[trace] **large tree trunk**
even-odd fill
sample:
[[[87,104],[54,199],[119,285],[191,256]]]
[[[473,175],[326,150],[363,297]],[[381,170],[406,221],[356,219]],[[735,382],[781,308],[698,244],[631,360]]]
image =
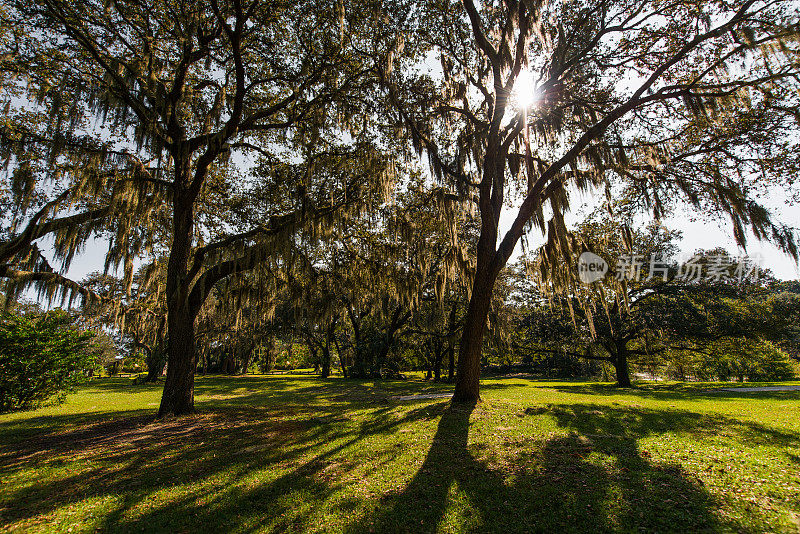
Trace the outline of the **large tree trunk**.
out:
[[[188,299],[190,289],[188,277],[188,264],[193,224],[193,202],[175,190],[173,201],[173,240],[168,260],[166,282],[167,304],[167,332],[169,337],[167,373],[158,416],[190,414],[194,411],[194,378],[196,363],[194,323],[195,315],[190,309]],[[188,179],[188,166],[181,166],[186,174],[183,183]],[[181,173],[180,169],[176,168],[176,173]]]
[[[489,269],[486,265],[482,270],[480,266],[476,272],[472,293],[466,315],[460,346],[454,395],[453,402],[475,402],[479,400],[480,359],[483,339],[486,329],[486,325],[491,301],[492,291],[496,276]]]
[[[193,318],[185,307],[183,309],[173,310],[169,313],[169,326],[170,338],[167,373],[158,416],[190,414],[194,411],[194,402],[193,393],[194,389],[195,357]]]
[[[235,350],[233,347],[229,347],[223,352],[224,358],[222,362],[222,372],[228,375],[232,375],[236,374],[236,361]]]
[[[628,364],[627,351],[626,342],[616,343],[616,353],[614,356],[613,364],[614,364],[618,387],[631,387],[631,383]]]
[[[331,373],[331,358],[332,344],[334,340],[336,324],[338,320],[338,316],[334,316],[328,325],[326,332],[325,342],[322,348],[322,365],[321,378],[328,378]]]
[[[307,341],[306,345],[308,349],[310,356],[312,362],[314,366],[313,373],[316,374],[320,372],[320,364],[318,356],[318,352],[316,347],[310,337]]]
[[[347,372],[348,376],[352,378],[364,378],[368,375],[366,370],[364,349],[361,338],[361,331],[360,327],[362,318],[361,314],[357,313],[350,305],[347,310],[350,320],[353,333],[353,340],[351,348],[351,365]]]
[[[329,378],[331,371],[331,352],[330,343],[327,343],[322,350],[322,365],[320,374],[322,378]]]
[[[502,115],[494,115],[486,153],[483,164],[483,177],[479,187],[479,206],[481,221],[481,228],[477,248],[475,277],[463,329],[460,347],[455,389],[453,398],[453,402],[477,402],[479,398],[480,358],[494,284],[501,270],[506,264],[518,237],[497,250],[498,227],[499,219],[503,204],[503,196],[506,149],[501,148],[500,138],[497,133]],[[497,109],[505,109],[505,95],[498,95]]]
[[[411,311],[402,314],[402,307],[398,306],[395,310],[383,336],[383,343],[382,343],[376,359],[373,364],[372,375],[377,378],[384,378],[387,370],[386,365],[388,361],[390,352],[394,345],[399,331],[403,326],[411,317]]]
[[[242,353],[242,359],[241,374],[246,375],[248,371],[254,350],[256,345],[254,341],[251,340],[246,344]]]
[[[262,352],[263,363],[262,366],[262,372],[268,373],[274,370],[277,355],[276,352],[276,345],[274,337],[270,336],[267,341],[265,349]]]

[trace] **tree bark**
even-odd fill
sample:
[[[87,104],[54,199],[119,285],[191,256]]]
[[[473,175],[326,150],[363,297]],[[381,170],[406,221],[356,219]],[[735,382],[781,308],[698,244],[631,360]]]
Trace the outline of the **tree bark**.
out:
[[[353,307],[348,304],[347,312],[350,320],[353,333],[352,352],[352,359],[350,368],[347,373],[349,377],[364,378],[366,375],[366,370],[364,360],[363,347],[361,337],[361,331],[360,327],[363,314],[356,312]]]
[[[268,340],[266,352],[266,361],[264,367],[264,371],[268,373],[274,370],[275,365],[277,356],[276,351],[276,345],[274,337],[270,336]]]
[[[460,346],[454,395],[453,402],[475,402],[479,400],[480,359],[482,347],[482,342],[485,332],[494,280],[489,279],[488,273],[476,273],[473,291],[465,319],[464,328]]]
[[[312,361],[314,366],[313,373],[316,374],[320,372],[320,362],[318,356],[318,352],[313,340],[310,337],[314,334],[309,334],[309,338],[306,344]]]
[[[194,332],[193,318],[185,307],[181,309],[169,311],[169,321],[170,340],[167,373],[158,416],[191,414],[194,410],[194,400],[193,396],[194,386],[195,361]]]
[[[616,352],[613,363],[614,364],[618,387],[631,387],[632,385],[630,378],[629,372],[626,343],[627,342],[616,343]]]
[[[373,364],[372,375],[377,378],[384,378],[385,365],[388,360],[389,354],[395,342],[396,338],[398,332],[411,317],[411,312],[409,311],[402,315],[402,307],[398,306],[395,310],[383,336],[383,341],[381,345],[376,359]]]
[[[346,361],[346,356],[345,351],[343,351],[338,339],[334,337],[334,342],[339,360],[342,372],[343,378],[348,378],[348,375]]]
[[[508,233],[499,251],[497,245],[499,219],[503,204],[505,163],[507,150],[502,148],[498,131],[502,117],[496,110],[505,109],[506,95],[499,94],[490,130],[488,146],[483,164],[483,175],[479,188],[479,208],[481,220],[481,228],[477,246],[476,269],[472,291],[465,319],[460,346],[455,388],[453,401],[474,403],[479,400],[480,359],[494,284],[500,271],[505,265],[519,237],[511,238]]]
[[[242,354],[242,361],[241,374],[246,375],[248,371],[254,350],[256,345],[254,341],[250,340],[247,344]]]
[[[194,321],[196,313],[190,310],[188,299],[191,282],[188,278],[188,265],[193,225],[193,203],[190,198],[176,190],[173,197],[173,240],[168,260],[166,282],[167,304],[167,331],[169,335],[167,373],[158,416],[191,414],[194,410],[194,378],[196,363]],[[188,183],[188,164],[176,165],[176,183]]]

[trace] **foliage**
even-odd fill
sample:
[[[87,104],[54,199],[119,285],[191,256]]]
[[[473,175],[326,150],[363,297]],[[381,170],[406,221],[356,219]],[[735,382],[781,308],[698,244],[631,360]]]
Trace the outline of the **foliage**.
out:
[[[515,349],[517,360],[555,359],[567,370],[576,359],[606,361],[613,364],[620,384],[629,385],[629,364],[654,376],[726,380],[731,377],[759,380],[794,377],[793,366],[779,347],[791,347],[796,332],[792,319],[798,302],[789,285],[777,283],[768,271],[757,268],[750,275],[757,279],[736,280],[732,264],[717,280],[691,276],[690,268],[678,265],[674,258],[678,247],[679,234],[661,225],[652,224],[640,229],[619,223],[619,211],[610,209],[612,216],[595,213],[577,226],[569,235],[586,251],[591,251],[607,261],[611,269],[603,279],[587,284],[577,280],[577,263],[546,267],[547,255],[540,249],[531,260],[524,256],[516,272],[514,298],[507,304],[515,310],[514,328],[518,334]],[[703,266],[705,275],[711,273],[711,262],[730,257],[724,249],[695,252],[690,264]]]
[[[797,258],[795,230],[777,219],[762,205],[764,188],[783,188],[792,196],[797,167],[797,75],[799,67],[797,11],[793,1],[678,2],[622,1],[518,2],[466,0],[431,2],[395,10],[393,22],[410,33],[410,57],[385,71],[381,80],[390,114],[411,150],[427,157],[432,175],[458,194],[475,202],[480,212],[480,234],[475,259],[476,268],[460,351],[456,398],[475,402],[479,393],[479,360],[494,285],[521,238],[533,227],[546,235],[542,273],[550,274],[579,250],[577,241],[569,239],[565,218],[572,193],[579,190],[626,199],[632,212],[646,212],[658,219],[681,206],[729,219],[738,244],[744,245],[750,232],[760,239],[770,239]],[[501,215],[510,203],[512,223],[501,233]],[[438,60],[442,68],[420,72],[419,62]],[[576,285],[558,280],[567,292]]]
[[[76,330],[68,313],[57,310],[40,315],[5,313],[0,320],[0,410],[4,411],[31,408],[48,401],[63,401],[65,393],[81,381],[88,370],[94,370],[98,363],[98,352],[92,344],[94,333]]]
[[[672,378],[685,380],[690,374],[700,380],[724,380],[737,379],[741,381],[775,381],[792,379],[798,377],[798,364],[785,353],[768,341],[743,338],[727,338],[709,344],[705,350],[692,352],[677,351],[665,358],[667,376]]]

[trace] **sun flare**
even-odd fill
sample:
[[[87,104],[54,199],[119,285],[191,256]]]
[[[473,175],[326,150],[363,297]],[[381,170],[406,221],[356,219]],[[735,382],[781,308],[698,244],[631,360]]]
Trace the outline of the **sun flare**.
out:
[[[512,99],[514,106],[522,110],[526,110],[535,105],[538,99],[538,91],[532,73],[527,69],[522,69],[516,79],[512,91]]]

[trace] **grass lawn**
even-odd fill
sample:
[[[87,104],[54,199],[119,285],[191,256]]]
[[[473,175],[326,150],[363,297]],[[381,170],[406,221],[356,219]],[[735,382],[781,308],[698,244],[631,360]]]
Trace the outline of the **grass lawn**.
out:
[[[259,532],[263,531],[366,532],[703,531],[800,532],[800,391],[747,393],[709,391],[710,385],[656,385],[621,392],[605,384],[507,379],[483,380],[483,401],[474,407],[450,406],[445,398],[399,402],[394,396],[445,391],[450,388],[417,380],[376,383],[284,375],[197,378],[196,416],[165,421],[154,420],[161,386],[133,385],[126,379],[100,379],[72,394],[63,406],[0,416],[0,530],[46,532]]]

